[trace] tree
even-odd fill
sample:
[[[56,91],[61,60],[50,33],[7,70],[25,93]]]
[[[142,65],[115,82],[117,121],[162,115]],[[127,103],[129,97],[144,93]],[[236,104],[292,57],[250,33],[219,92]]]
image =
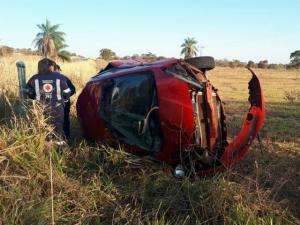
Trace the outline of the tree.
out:
[[[263,60],[258,63],[258,68],[260,68],[264,69],[268,68],[268,60]]]
[[[146,61],[151,62],[155,61],[157,58],[158,57],[154,54],[150,52],[146,53],[145,53],[141,55],[141,58]]]
[[[67,62],[71,61],[71,58],[72,54],[70,52],[65,50],[66,47],[67,49],[68,45],[64,44],[59,44],[61,45],[57,45],[56,48],[56,54],[55,58],[58,58],[62,60],[63,61],[67,61]]]
[[[197,46],[196,46],[198,42],[194,39],[196,38],[189,38],[189,37],[185,39],[183,44],[181,45],[182,49],[181,51],[181,55],[184,55],[185,60],[187,58],[195,57],[197,55],[198,51],[198,50]]]
[[[134,54],[131,56],[131,59],[137,60],[142,58],[141,57],[139,54]]]
[[[248,60],[247,67],[250,68],[254,68],[255,67],[255,63],[254,62],[250,60],[249,62]]]
[[[290,55],[291,64],[296,66],[300,65],[300,50],[295,50],[297,51],[292,52]]]
[[[113,50],[106,48],[104,48],[100,50],[100,58],[101,58],[108,61],[117,58],[117,57],[116,53],[112,51]]]
[[[64,40],[65,33],[58,30],[60,26],[59,24],[51,25],[50,21],[48,20],[47,19],[45,24],[38,24],[37,26],[40,30],[40,31],[36,36],[34,40],[34,42],[35,46],[42,55],[47,58],[48,56],[51,57],[57,57],[59,51],[63,51],[63,47],[64,48],[68,46],[65,44],[65,38]]]

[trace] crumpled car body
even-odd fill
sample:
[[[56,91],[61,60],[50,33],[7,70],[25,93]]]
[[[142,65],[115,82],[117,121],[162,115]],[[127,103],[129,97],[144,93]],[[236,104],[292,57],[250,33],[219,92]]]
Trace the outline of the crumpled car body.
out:
[[[144,63],[132,60],[120,60],[111,62],[107,67],[89,80],[79,97],[77,103],[77,111],[85,138],[111,144],[123,144],[128,152],[140,155],[149,155],[154,159],[175,166],[179,164],[190,171],[194,171],[200,175],[209,174],[229,168],[244,157],[254,139],[263,125],[265,118],[264,100],[260,83],[255,73],[251,70],[252,78],[249,83],[249,110],[243,122],[241,130],[229,144],[227,138],[226,120],[222,102],[217,91],[206,77],[204,72],[183,60],[177,59],[168,59],[150,63]]]

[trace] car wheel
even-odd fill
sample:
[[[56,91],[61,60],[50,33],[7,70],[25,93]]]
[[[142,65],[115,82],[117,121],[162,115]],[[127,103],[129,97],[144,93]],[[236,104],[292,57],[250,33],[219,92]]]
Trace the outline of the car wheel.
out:
[[[199,69],[202,71],[210,70],[214,68],[215,66],[215,61],[213,57],[209,56],[203,56],[199,57],[196,57],[185,59],[186,62]]]

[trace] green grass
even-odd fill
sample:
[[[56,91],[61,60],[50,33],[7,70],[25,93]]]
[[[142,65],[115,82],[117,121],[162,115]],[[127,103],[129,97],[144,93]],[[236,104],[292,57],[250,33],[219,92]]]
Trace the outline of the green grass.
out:
[[[299,197],[300,146],[299,142],[300,126],[300,106],[298,102],[291,104],[284,100],[284,89],[276,80],[284,76],[289,88],[296,89],[299,81],[294,71],[277,71],[261,70],[267,102],[267,120],[262,132],[262,146],[256,141],[245,159],[230,171],[212,177],[180,180],[173,177],[168,166],[126,153],[122,148],[114,149],[108,146],[87,142],[81,138],[73,104],[72,119],[72,131],[74,140],[68,148],[59,149],[44,140],[50,131],[38,109],[30,110],[26,116],[20,116],[20,107],[15,90],[1,87],[0,95],[0,219],[6,224],[51,224],[51,209],[49,151],[53,159],[54,199],[55,220],[57,224],[151,224],[155,225],[180,224],[299,224],[300,212]],[[249,77],[243,69],[217,68],[211,78],[219,89],[226,103],[227,118],[231,138],[238,131],[244,114],[248,110],[247,97],[247,81]],[[87,78],[82,78],[77,84],[81,87]]]

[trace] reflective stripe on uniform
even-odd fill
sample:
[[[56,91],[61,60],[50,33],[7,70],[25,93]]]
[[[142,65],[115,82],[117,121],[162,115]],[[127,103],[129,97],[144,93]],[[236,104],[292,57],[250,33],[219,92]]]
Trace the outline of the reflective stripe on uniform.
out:
[[[35,79],[35,86],[36,100],[38,100],[38,102],[41,98],[40,90],[39,81],[38,79]]]
[[[72,89],[68,88],[67,89],[63,91],[63,92],[68,94],[69,92],[70,94],[71,90]]]
[[[62,99],[61,94],[61,86],[60,79],[56,79],[56,84],[57,96],[57,100],[61,100]]]

